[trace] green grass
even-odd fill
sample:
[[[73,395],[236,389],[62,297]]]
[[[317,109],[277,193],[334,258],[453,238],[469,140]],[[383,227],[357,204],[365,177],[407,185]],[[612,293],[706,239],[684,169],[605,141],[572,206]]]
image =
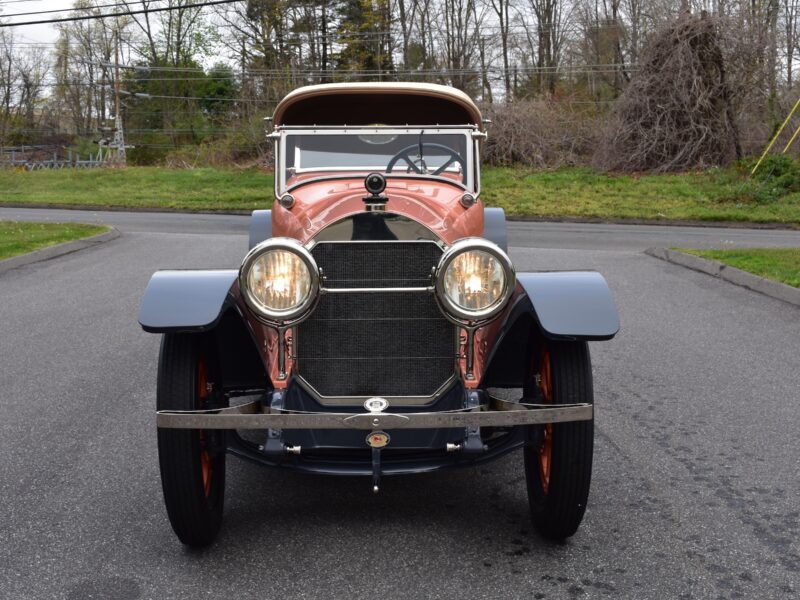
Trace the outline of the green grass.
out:
[[[0,260],[6,259],[16,255],[26,253],[56,244],[99,234],[107,231],[109,227],[82,224],[40,223],[5,221],[0,221]]]
[[[272,175],[254,170],[192,169],[167,169],[155,167],[133,167],[122,169],[93,169],[45,170],[30,172],[0,170],[0,203],[40,204],[124,208],[162,208],[194,211],[249,210],[267,207],[274,199]]]
[[[680,250],[700,257],[718,261],[744,271],[800,288],[800,248],[772,248],[768,249],[746,249],[712,250],[680,249]]]
[[[562,217],[616,219],[636,219],[660,221],[707,221],[772,222],[795,226],[800,225],[800,194],[787,195],[773,202],[761,202],[754,199],[754,186],[760,184],[747,181],[733,170],[716,170],[695,173],[635,176],[606,174],[587,169],[573,168],[550,171],[532,171],[516,168],[484,169],[482,198],[489,205],[503,207],[509,215],[545,217]]]
[[[522,168],[486,167],[483,171],[482,196],[487,205],[504,207],[508,215],[547,218],[567,217],[617,220],[773,222],[795,227],[800,226],[800,193],[775,194],[765,188],[770,182],[747,181],[736,169],[714,170],[697,173],[631,176],[605,174],[582,168],[567,168],[549,171],[535,171]],[[23,172],[0,170],[0,203],[128,208],[157,208],[199,211],[248,211],[269,206],[273,197],[273,174],[252,170],[230,170],[206,168],[187,170],[173,170],[154,167],[132,167],[124,169],[102,169]]]

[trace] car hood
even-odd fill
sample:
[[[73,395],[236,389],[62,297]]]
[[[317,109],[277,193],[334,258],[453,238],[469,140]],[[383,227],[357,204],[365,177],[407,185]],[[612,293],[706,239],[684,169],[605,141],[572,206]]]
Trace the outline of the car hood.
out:
[[[418,222],[430,230],[447,244],[462,238],[484,235],[483,204],[479,201],[467,209],[459,201],[465,192],[461,187],[440,181],[393,177],[388,179],[384,194],[388,199],[385,212],[401,215]],[[290,237],[305,243],[314,238],[322,229],[352,215],[365,212],[364,196],[368,196],[362,178],[339,178],[306,182],[290,192],[295,200],[294,206],[288,209],[275,202],[272,213],[273,235]]]

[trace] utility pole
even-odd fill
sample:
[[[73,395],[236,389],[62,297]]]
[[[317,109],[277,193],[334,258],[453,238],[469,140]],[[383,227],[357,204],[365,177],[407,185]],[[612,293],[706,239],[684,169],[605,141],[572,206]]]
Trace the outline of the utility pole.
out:
[[[121,91],[120,86],[120,63],[121,29],[118,20],[115,20],[114,41],[115,58],[114,63],[114,95],[115,103],[114,116],[115,124],[114,128],[99,126],[101,132],[114,132],[113,139],[102,137],[99,141],[98,161],[125,167],[127,162],[126,149],[135,147],[125,143],[124,125],[121,113],[122,105],[120,98]],[[108,70],[105,70],[106,85],[108,86]],[[117,150],[112,158],[112,149]]]
[[[124,133],[123,122],[121,114],[120,91],[119,55],[120,35],[119,23],[117,23],[115,34],[115,75],[114,79],[115,101],[115,132],[112,147],[116,147],[116,163],[122,166],[126,165],[126,147],[124,137]]]

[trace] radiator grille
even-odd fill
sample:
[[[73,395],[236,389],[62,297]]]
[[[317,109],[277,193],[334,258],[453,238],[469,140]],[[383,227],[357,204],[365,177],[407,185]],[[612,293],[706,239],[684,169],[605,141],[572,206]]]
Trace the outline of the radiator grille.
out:
[[[425,291],[387,291],[325,293],[311,317],[298,326],[297,365],[299,375],[323,397],[406,396],[432,396],[454,373],[455,327],[441,315],[432,293]],[[431,242],[348,242],[344,243],[320,243],[311,251],[325,276],[325,288],[374,288],[425,287],[430,285],[430,273],[443,251]]]
[[[442,253],[441,248],[432,242],[331,242],[318,244],[312,252],[325,277],[325,287],[332,288],[395,287],[424,287],[431,285],[431,270],[437,263]]]

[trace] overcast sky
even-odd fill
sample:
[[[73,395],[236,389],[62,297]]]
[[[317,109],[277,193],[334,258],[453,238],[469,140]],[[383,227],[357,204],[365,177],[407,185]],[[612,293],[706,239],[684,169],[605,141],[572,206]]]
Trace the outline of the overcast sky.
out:
[[[43,20],[59,17],[59,13],[55,13],[40,15],[33,15],[22,17],[7,17],[7,15],[18,13],[48,10],[62,10],[72,5],[72,0],[26,0],[21,2],[7,3],[7,0],[0,0],[0,18],[5,22]],[[17,41],[24,43],[53,43],[57,37],[57,33],[53,25],[31,25],[29,26],[15,27],[11,28]],[[62,16],[67,16],[66,11]],[[107,3],[114,3],[112,0]]]
[[[7,23],[43,20],[49,20],[77,14],[68,10],[76,0],[16,0],[12,2],[8,0],[0,0],[0,21]],[[55,24],[41,24],[7,28],[13,33],[16,48],[20,48],[26,46],[41,45],[49,48],[53,47],[58,37],[58,32]],[[226,57],[222,54],[218,54],[212,51],[208,56],[199,57],[200,63],[207,67],[219,62],[226,62]],[[25,13],[51,10],[64,11],[44,14],[20,16],[8,16],[18,13]],[[93,4],[100,5],[109,5],[122,2],[119,0],[95,0]],[[126,52],[124,48],[120,63],[126,62]],[[113,8],[103,9],[111,13]],[[213,14],[208,10],[207,16]],[[136,31],[134,27],[129,31]]]

